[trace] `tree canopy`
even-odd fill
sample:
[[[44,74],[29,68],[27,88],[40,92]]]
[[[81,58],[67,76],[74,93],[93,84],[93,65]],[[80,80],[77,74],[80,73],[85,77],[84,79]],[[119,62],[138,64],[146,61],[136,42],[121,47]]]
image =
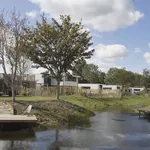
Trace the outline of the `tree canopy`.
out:
[[[63,76],[63,74],[67,72],[69,70],[73,70],[75,66],[79,61],[90,58],[93,54],[94,50],[95,49],[89,50],[89,47],[93,44],[91,41],[92,37],[90,36],[90,32],[84,30],[84,27],[81,22],[77,23],[73,22],[72,21],[70,16],[60,16],[60,22],[56,21],[53,17],[52,23],[49,23],[47,19],[44,15],[41,17],[42,21],[40,22],[36,21],[36,26],[33,28],[27,28],[25,29],[26,35],[23,37],[24,41],[25,51],[28,51],[27,55],[33,62],[41,67],[46,68],[57,81],[57,99],[59,99],[59,89],[60,81]]]
[[[6,84],[11,87],[12,99],[13,103],[15,100],[16,82],[17,75],[19,75],[21,74],[18,74],[19,66],[21,62],[21,58],[23,57],[22,48],[23,50],[23,44],[21,39],[23,34],[24,34],[24,29],[27,25],[27,21],[25,17],[21,16],[21,14],[14,9],[14,10],[9,13],[7,13],[4,11],[0,12],[0,58],[2,61],[2,66],[4,73],[5,78],[4,79]],[[9,18],[5,17],[9,14]]]
[[[146,69],[143,70],[144,84],[145,88],[150,88],[150,70]]]
[[[120,69],[116,68],[110,68],[105,78],[105,83],[108,84],[115,84],[122,85],[124,87],[131,86],[133,78],[134,78],[134,74],[130,71],[128,71],[124,68]]]
[[[104,81],[105,73],[100,71],[98,66],[93,64],[86,64],[83,68],[82,73],[83,79],[89,82],[90,83],[104,83]]]

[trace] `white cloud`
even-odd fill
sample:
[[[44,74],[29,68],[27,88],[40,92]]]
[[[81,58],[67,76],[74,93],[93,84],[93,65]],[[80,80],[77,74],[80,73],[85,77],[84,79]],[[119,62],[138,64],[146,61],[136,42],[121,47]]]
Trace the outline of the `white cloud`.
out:
[[[127,57],[128,55],[128,49],[123,45],[116,44],[114,45],[110,45],[98,44],[100,45],[96,45],[95,48],[94,46],[95,52],[94,56],[100,59],[102,59],[106,61],[114,61],[119,58],[121,59]]]
[[[118,66],[114,61],[117,59],[121,59],[126,57],[128,56],[128,52],[127,48],[123,45],[116,44],[114,45],[108,45],[100,44],[93,47],[95,50],[95,52],[91,59],[86,59],[87,63],[92,63],[99,66],[99,69],[105,72],[107,72],[110,68],[114,67],[119,68],[123,68],[122,66]]]
[[[78,21],[79,20],[83,19],[83,23],[91,26],[95,29],[101,31],[111,31],[116,30],[120,28],[124,28],[128,26],[130,26],[136,23],[141,18],[145,15],[139,11],[134,9],[134,4],[133,6],[132,0],[81,0],[80,2],[77,0],[28,0],[31,2],[38,5],[42,11],[49,14],[53,17],[58,18],[59,15],[71,15],[73,19]]]
[[[150,41],[148,44],[149,48],[150,46]]]
[[[29,11],[31,12],[26,12],[26,14],[27,16],[32,18],[36,18],[37,12],[35,11]]]
[[[141,49],[139,48],[135,48],[134,52],[136,53],[140,53],[141,51]]]
[[[150,63],[150,52],[146,52],[144,55],[144,57],[147,63]]]
[[[91,59],[86,60],[88,64],[89,63],[92,63],[96,65],[98,65],[99,69],[104,72],[107,72],[110,68],[114,67],[118,68],[122,68],[122,66],[119,66],[112,62],[105,62],[101,60],[100,59],[93,56]]]

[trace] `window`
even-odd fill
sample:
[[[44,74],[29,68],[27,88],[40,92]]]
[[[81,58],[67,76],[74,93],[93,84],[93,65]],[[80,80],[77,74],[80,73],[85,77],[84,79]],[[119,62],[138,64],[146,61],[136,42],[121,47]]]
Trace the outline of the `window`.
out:
[[[110,87],[104,87],[103,90],[112,90],[112,88]]]
[[[141,90],[139,89],[134,89],[134,91],[139,92]]]
[[[82,89],[91,89],[91,87],[82,87]]]

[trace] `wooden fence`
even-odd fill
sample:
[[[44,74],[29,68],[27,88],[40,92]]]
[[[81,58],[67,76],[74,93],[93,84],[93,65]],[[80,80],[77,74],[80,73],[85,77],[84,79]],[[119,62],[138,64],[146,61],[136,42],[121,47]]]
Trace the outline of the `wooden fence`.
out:
[[[78,91],[76,87],[65,87],[67,86],[63,87],[61,85],[60,90],[60,94],[63,95],[70,95],[79,93],[80,94],[84,96],[91,96],[108,97],[113,97],[120,98],[121,96],[121,91],[119,90],[103,90],[99,89],[97,90],[85,89],[79,88]],[[21,95],[38,96],[55,96],[56,94],[56,88],[55,86],[49,87],[44,86],[40,86],[35,89],[34,88],[30,88],[24,89]]]
[[[104,97],[119,98],[121,97],[121,90],[104,90],[98,89],[98,90],[84,89],[80,88],[79,91],[80,94],[84,96],[95,96]]]
[[[44,86],[42,87],[37,87],[35,90],[34,88],[30,88],[24,89],[21,95],[25,95],[38,96],[55,96],[56,94],[56,88],[55,86],[51,87],[48,87]],[[76,92],[76,87],[60,87],[60,94],[68,95],[75,94]]]

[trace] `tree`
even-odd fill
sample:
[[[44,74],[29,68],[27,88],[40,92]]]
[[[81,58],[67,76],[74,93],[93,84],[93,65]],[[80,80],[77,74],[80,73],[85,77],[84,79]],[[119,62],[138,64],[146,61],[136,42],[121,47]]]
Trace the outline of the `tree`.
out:
[[[25,29],[26,35],[23,37],[24,41],[25,48],[28,52],[27,54],[28,56],[33,62],[41,67],[46,68],[57,81],[57,87],[56,98],[59,99],[60,87],[60,81],[62,78],[64,73],[65,73],[69,70],[73,70],[76,64],[77,63],[81,60],[90,58],[93,54],[94,50],[89,50],[89,48],[92,44],[91,41],[91,37],[89,32],[83,30],[84,27],[81,22],[77,23],[73,23],[70,16],[60,16],[60,22],[57,22],[53,17],[52,19],[52,23],[50,24],[47,20],[45,16],[44,15],[40,18],[42,18],[42,22],[37,22],[35,27],[33,28],[27,28]]]
[[[22,54],[21,50],[23,46],[21,42],[21,37],[24,32],[24,29],[26,25],[26,20],[23,16],[22,18],[21,15],[14,10],[10,14],[9,18],[10,19],[6,18],[6,14],[3,10],[0,14],[0,57],[2,60],[2,66],[4,71],[5,81],[8,84],[6,85],[11,87],[12,95],[12,102],[14,102],[15,101],[16,81],[18,67],[20,59],[22,55]],[[8,68],[9,66],[9,70]]]
[[[134,73],[134,77],[131,82],[133,83],[131,83],[133,87],[140,86],[138,87],[144,86],[144,76],[140,74],[136,73]]]
[[[110,68],[105,78],[105,83],[108,84],[117,84],[121,85],[123,89],[126,87],[130,86],[134,77],[134,74],[130,71],[125,70],[125,68],[120,69],[116,68]]]
[[[26,54],[25,56],[22,52],[22,55],[19,60],[18,62],[17,73],[20,77],[23,77],[27,72],[28,74],[28,72],[31,67],[31,62],[28,58],[27,60]]]
[[[24,85],[22,86],[27,87],[27,83],[26,85],[24,81],[25,74],[28,74],[31,67],[31,61],[28,59],[27,58],[25,54],[23,52],[18,62],[17,73],[17,78],[18,76],[17,80],[18,84],[17,85],[19,86],[15,87],[18,89],[16,90],[20,89],[21,86]]]
[[[88,81],[90,83],[102,83],[103,85],[104,81],[105,73],[100,71],[98,66],[93,64],[87,64],[83,67],[82,71],[82,75],[84,80]]]
[[[73,69],[73,74],[77,76],[81,76],[79,77],[84,78],[82,73],[83,71],[84,66],[86,65],[86,61],[83,59],[78,61]]]
[[[143,70],[144,81],[144,85],[146,89],[149,88],[150,88],[150,70],[146,69]]]
[[[87,64],[85,60],[82,61],[77,63],[74,70],[73,74],[77,75],[81,77],[79,80],[80,83],[100,83],[104,84],[105,73],[98,69],[100,68],[97,65],[93,64]]]

